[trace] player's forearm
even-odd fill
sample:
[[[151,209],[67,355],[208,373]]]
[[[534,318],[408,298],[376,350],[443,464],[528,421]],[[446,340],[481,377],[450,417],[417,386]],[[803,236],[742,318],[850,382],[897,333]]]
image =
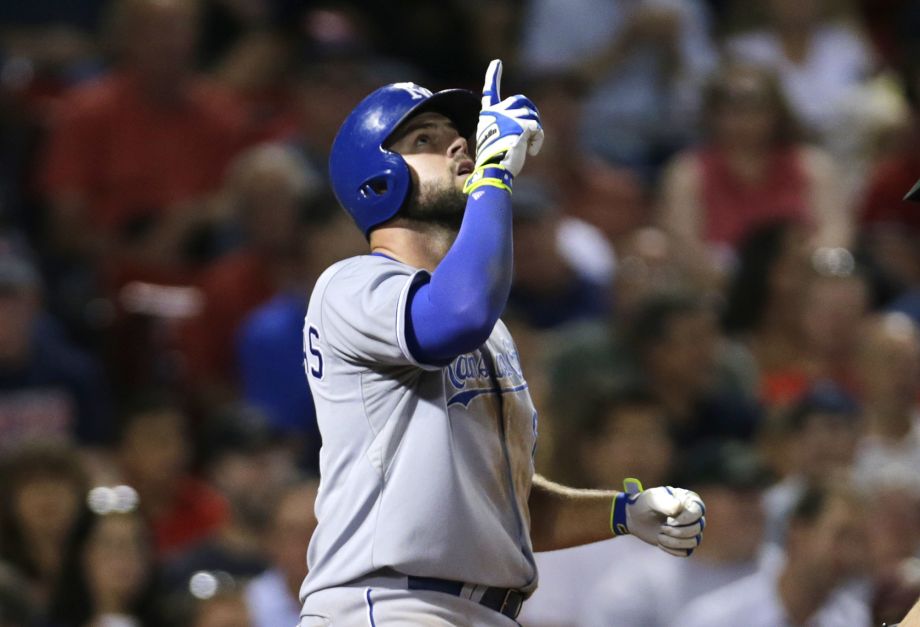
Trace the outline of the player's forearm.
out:
[[[531,518],[531,537],[534,550],[539,551],[557,550],[608,539],[613,536],[610,530],[610,516],[612,501],[618,492],[610,491],[575,489],[556,484],[536,474],[529,499]]]
[[[426,363],[437,363],[476,349],[486,341],[506,304],[511,284],[512,225],[510,192],[494,187],[482,187],[470,196],[461,228],[453,245],[432,275],[430,282],[417,291],[410,302],[411,329],[416,343],[416,358]]]

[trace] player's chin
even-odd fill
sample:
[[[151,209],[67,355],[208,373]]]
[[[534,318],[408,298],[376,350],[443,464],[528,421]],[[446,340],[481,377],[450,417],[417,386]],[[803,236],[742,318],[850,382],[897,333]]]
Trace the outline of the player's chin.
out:
[[[463,174],[461,175],[456,175],[454,178],[454,187],[457,189],[462,191],[467,180],[469,176],[468,174]]]

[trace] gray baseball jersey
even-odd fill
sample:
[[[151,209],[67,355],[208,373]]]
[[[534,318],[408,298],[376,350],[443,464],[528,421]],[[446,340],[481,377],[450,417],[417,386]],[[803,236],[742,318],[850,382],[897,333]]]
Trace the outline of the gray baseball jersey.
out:
[[[327,269],[317,282],[310,301],[304,329],[304,358],[323,442],[320,457],[321,482],[315,509],[319,523],[308,550],[309,574],[300,590],[302,600],[315,591],[352,583],[384,567],[409,575],[443,578],[477,584],[530,590],[536,586],[536,571],[530,538],[527,502],[532,478],[537,419],[513,340],[504,324],[499,320],[486,343],[476,351],[459,356],[444,368],[417,363],[407,347],[405,332],[406,307],[411,286],[427,278],[428,273],[382,256],[366,255],[343,260]]]

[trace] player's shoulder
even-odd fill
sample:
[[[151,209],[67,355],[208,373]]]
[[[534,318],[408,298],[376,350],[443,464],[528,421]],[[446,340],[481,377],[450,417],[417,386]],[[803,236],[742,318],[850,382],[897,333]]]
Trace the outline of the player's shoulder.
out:
[[[385,256],[374,254],[367,254],[347,258],[339,261],[328,267],[320,276],[317,281],[317,288],[321,285],[341,284],[357,281],[363,283],[373,282],[381,276],[410,276],[418,272],[418,269]]]
[[[323,302],[336,301],[343,299],[349,300],[360,298],[361,294],[374,290],[390,279],[408,279],[420,272],[420,270],[385,256],[373,254],[368,254],[348,258],[338,261],[326,269],[316,281],[311,298],[311,303],[319,300]]]

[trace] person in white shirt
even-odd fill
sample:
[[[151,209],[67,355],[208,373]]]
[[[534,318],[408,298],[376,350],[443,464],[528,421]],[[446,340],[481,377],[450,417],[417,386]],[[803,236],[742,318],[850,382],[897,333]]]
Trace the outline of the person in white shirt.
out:
[[[799,501],[792,515],[788,532],[785,559],[771,562],[755,574],[703,596],[682,609],[672,622],[673,627],[711,627],[717,625],[743,625],[747,627],[871,627],[871,617],[867,603],[848,586],[854,576],[863,572],[866,565],[866,534],[864,501],[858,492],[838,481],[832,488],[809,488]]]
[[[776,450],[782,454],[783,478],[764,492],[764,505],[766,516],[766,541],[781,549],[784,543],[788,517],[808,486],[819,482],[832,473],[846,471],[853,463],[860,426],[860,408],[854,399],[831,380],[823,380],[815,383],[790,407],[781,414],[775,424],[777,429]]]
[[[905,467],[920,475],[920,412],[918,412],[917,399],[920,394],[920,331],[908,316],[898,313],[876,315],[867,321],[860,339],[858,353],[857,383],[862,393],[865,419],[865,431],[857,449],[855,466],[859,476],[868,481],[883,481],[887,475],[898,472],[898,467]]]

